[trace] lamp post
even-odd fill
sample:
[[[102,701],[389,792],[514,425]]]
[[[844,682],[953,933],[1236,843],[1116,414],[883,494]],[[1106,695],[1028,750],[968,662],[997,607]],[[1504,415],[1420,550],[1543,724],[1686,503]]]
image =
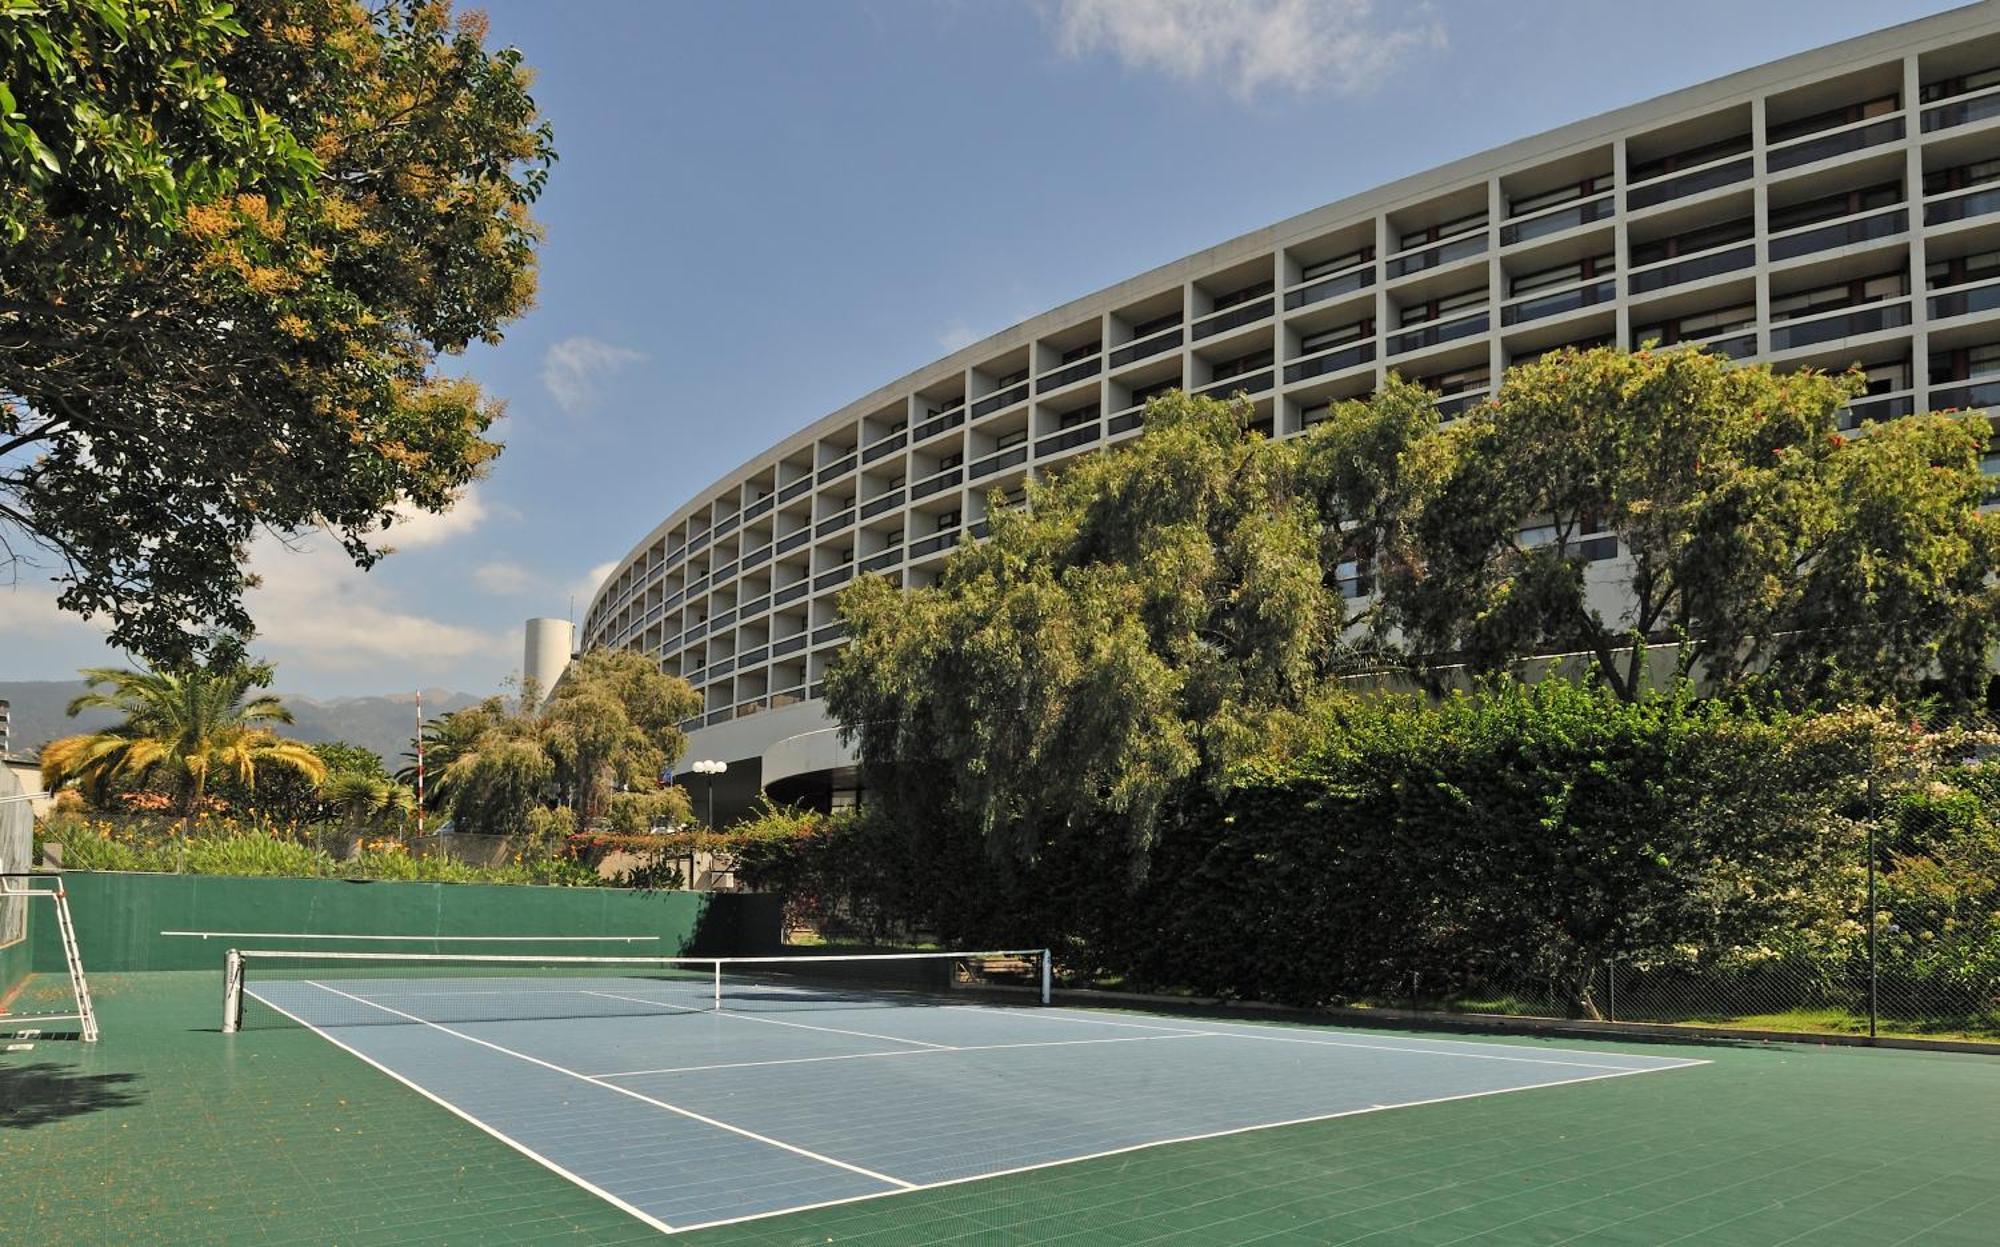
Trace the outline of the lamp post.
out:
[[[706,778],[707,825],[712,829],[714,824],[713,811],[713,785],[716,776],[726,772],[727,764],[721,761],[704,759],[691,763],[690,770]]]

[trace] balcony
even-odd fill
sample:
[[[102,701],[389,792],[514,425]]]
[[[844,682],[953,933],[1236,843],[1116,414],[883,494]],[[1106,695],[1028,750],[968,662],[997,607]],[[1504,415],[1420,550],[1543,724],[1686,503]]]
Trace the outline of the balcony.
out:
[[[1029,386],[1026,381],[1022,381],[979,400],[973,404],[970,410],[972,418],[977,419],[1011,406],[1026,399],[1029,394]]]
[[[1100,426],[1096,420],[1086,424],[1043,438],[1035,443],[1035,455],[1039,458],[1093,443],[1099,438]]]
[[[909,441],[907,431],[898,431],[871,444],[864,448],[861,457],[862,463],[871,463],[895,451],[902,449]]]
[[[1847,129],[1799,140],[1768,151],[1766,157],[1767,171],[1775,173],[1903,139],[1905,132],[1904,118],[1898,116],[1854,125]]]
[[[1627,211],[1634,211],[1727,186],[1750,179],[1754,172],[1754,160],[1746,155],[1680,173],[1670,174],[1632,187],[1626,194]]]
[[[1305,359],[1286,366],[1284,370],[1284,380],[1288,384],[1343,371],[1374,361],[1377,349],[1373,341],[1359,344]]]
[[[1930,407],[1935,410],[1966,410],[2000,408],[2000,379],[1986,379],[1944,388],[1933,388],[1930,393]]]
[[[1628,274],[1628,289],[1634,295],[1662,289],[1752,267],[1756,264],[1755,245],[1743,245],[1635,270]]]
[[[1388,275],[1393,278],[1421,272],[1484,253],[1488,246],[1488,237],[1483,228],[1477,233],[1431,246],[1421,251],[1392,258],[1388,262]]]
[[[1106,426],[1107,436],[1113,436],[1142,426],[1144,422],[1144,409],[1142,405],[1114,415],[1108,420]]]
[[[794,653],[804,648],[808,639],[806,634],[802,632],[774,641],[770,646],[770,654],[774,658]]]
[[[735,513],[716,519],[712,531],[718,537],[736,529],[741,521],[741,515]]]
[[[1548,317],[1611,301],[1616,297],[1616,281],[1608,279],[1568,290],[1534,297],[1504,306],[1502,312],[1502,325],[1511,325]]]
[[[962,469],[952,468],[918,483],[910,488],[910,496],[913,501],[929,496],[947,488],[959,485],[964,477]]]
[[[744,509],[743,516],[745,520],[754,519],[770,511],[775,503],[775,496],[768,494],[754,501]]]
[[[809,582],[803,579],[776,590],[771,596],[773,607],[781,606],[797,600],[804,596],[809,591]]]
[[[1098,356],[1062,367],[1037,379],[1036,384],[1036,393],[1045,393],[1099,374],[1102,370],[1104,362],[1102,356]]]
[[[1926,201],[1924,211],[1924,222],[1927,227],[1963,220],[2000,211],[2000,185],[1990,185],[1961,192],[1953,192],[1951,197]]]
[[[1920,129],[1926,134],[2000,116],[2000,91],[1974,98],[1955,102],[1939,107],[1927,109],[1922,113]]]
[[[773,553],[773,546],[770,542],[744,553],[741,560],[741,566],[746,570],[762,564],[770,559]]]
[[[1274,312],[1274,300],[1267,296],[1209,316],[1194,322],[1190,330],[1190,339],[1196,341],[1268,318]]]
[[[1371,262],[1363,267],[1313,281],[1292,290],[1285,295],[1284,303],[1286,310],[1293,310],[1345,294],[1357,292],[1373,285],[1375,281],[1375,270]]]
[[[815,646],[843,639],[848,635],[848,629],[846,623],[833,623],[814,630],[812,634],[812,642]]]
[[[1914,412],[1914,397],[1907,393],[1889,396],[1864,398],[1851,404],[1840,413],[1839,428],[1844,431],[1851,431],[1868,422],[1881,423],[1910,415]]]
[[[843,511],[818,523],[813,530],[816,537],[824,537],[849,525],[855,520],[855,510],[850,507]]]
[[[976,480],[1025,463],[1027,459],[1029,449],[1024,443],[988,456],[971,464],[968,470],[968,480]]]
[[[1138,360],[1149,358],[1182,345],[1183,332],[1180,326],[1175,327],[1137,341],[1113,351],[1108,359],[1110,367],[1117,368]]]
[[[955,530],[940,533],[914,543],[910,546],[910,556],[913,561],[952,547],[957,543],[959,534]]]
[[[857,462],[857,457],[850,451],[842,457],[822,468],[818,472],[815,479],[818,484],[823,485],[853,470]]]
[[[867,501],[860,509],[860,517],[865,520],[881,514],[903,502],[905,492],[901,489],[896,489]]]
[[[1609,194],[1583,203],[1574,204],[1522,220],[1509,222],[1501,227],[1500,236],[1502,247],[1538,239],[1611,217],[1616,211],[1615,198]]]
[[[798,548],[811,538],[811,530],[807,528],[802,528],[777,539],[775,550],[780,554],[787,553]]]
[[[770,596],[766,595],[745,602],[740,608],[739,616],[746,620],[767,610],[770,603]]]
[[[866,558],[859,564],[862,572],[875,572],[899,564],[903,557],[903,550],[899,547],[893,547]]]
[[[1908,227],[1908,212],[1900,207],[1869,216],[1824,226],[1816,226],[1772,237],[1768,243],[1769,259],[1774,263],[1835,248],[1851,246],[1894,236],[1906,232]]]
[[[2000,310],[2000,283],[1952,291],[1930,297],[1928,310],[1929,318],[1935,321],[1973,313]]]
[[[1393,356],[1488,332],[1491,316],[1483,310],[1471,315],[1440,324],[1430,324],[1414,330],[1397,334],[1389,338],[1386,354]]]
[[[910,439],[912,444],[923,442],[963,423],[965,418],[965,407],[960,406],[938,414],[915,426],[911,432]]]
[[[832,569],[815,577],[812,582],[814,591],[821,591],[847,582],[853,577],[855,570],[852,563]]]
[[[1439,398],[1434,404],[1440,423],[1460,418],[1475,406],[1485,401],[1488,397],[1488,393],[1482,390],[1474,392]]]

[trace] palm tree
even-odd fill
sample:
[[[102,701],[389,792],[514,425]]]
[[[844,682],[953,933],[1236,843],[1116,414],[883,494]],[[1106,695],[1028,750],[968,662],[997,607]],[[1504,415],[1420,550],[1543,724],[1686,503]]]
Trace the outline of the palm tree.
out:
[[[415,796],[410,788],[389,778],[350,772],[330,776],[319,789],[318,799],[347,827],[363,826],[406,817],[415,811]]]
[[[271,669],[267,664],[234,662],[210,667],[139,671],[95,667],[82,671],[90,690],[72,700],[67,711],[71,717],[88,708],[110,709],[125,716],[115,727],[56,740],[41,751],[42,782],[51,792],[73,784],[94,800],[104,798],[120,780],[159,785],[173,797],[183,818],[198,811],[212,775],[231,775],[246,788],[254,788],[258,769],[275,767],[295,771],[316,784],[325,778],[325,764],[304,745],[278,736],[265,723],[291,723],[292,715],[274,695],[252,692],[269,684]]]

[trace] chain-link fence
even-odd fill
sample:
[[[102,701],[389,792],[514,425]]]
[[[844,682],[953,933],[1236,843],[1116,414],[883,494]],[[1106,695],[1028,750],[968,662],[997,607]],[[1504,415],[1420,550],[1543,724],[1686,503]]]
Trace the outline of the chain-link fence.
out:
[[[31,807],[14,772],[9,768],[0,766],[0,950],[27,939],[28,900],[19,894],[27,888],[27,881],[7,876],[27,871],[31,864],[33,817]]]
[[[1907,783],[1892,774],[1870,784],[1844,841],[1852,847],[1824,870],[1820,895],[1800,898],[1790,919],[1743,940],[1617,952],[1579,965],[1558,963],[1495,979],[1489,987],[1439,994],[1411,982],[1408,1004],[1415,1009],[1615,1022],[1712,1026],[1771,1031],[1971,1039],[2000,1043],[2000,763],[1986,761]]]

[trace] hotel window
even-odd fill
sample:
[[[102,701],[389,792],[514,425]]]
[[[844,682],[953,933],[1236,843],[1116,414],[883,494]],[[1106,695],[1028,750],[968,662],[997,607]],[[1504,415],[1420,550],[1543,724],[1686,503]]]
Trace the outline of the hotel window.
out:
[[[957,528],[961,521],[961,512],[957,510],[952,510],[939,513],[936,518],[935,531],[942,532]]]
[[[1083,345],[1067,350],[1060,355],[1060,364],[1065,365],[1083,360],[1096,355],[1101,351],[1101,341],[1094,340]]]
[[[1182,316],[1178,310],[1131,326],[1133,339],[1142,339],[1155,333],[1181,324]]]
[[[2000,85],[2000,67],[1992,67],[1925,84],[1920,90],[1920,102],[1928,103]]]
[[[1374,247],[1370,245],[1332,258],[1302,266],[1300,273],[1300,281],[1308,281],[1345,270],[1374,259]]]
[[[1817,288],[1780,297],[1774,297],[1771,304],[1771,316],[1774,321],[1796,319],[1824,311],[1900,297],[1907,292],[1905,288],[1906,275],[1900,271]]]
[[[1964,256],[1928,262],[1926,269],[1927,287],[1932,290],[2000,277],[2000,251],[1985,251]]]
[[[1400,313],[1399,326],[1407,326],[1425,323],[1443,318],[1457,311],[1484,305],[1488,301],[1485,287],[1478,287],[1403,308]]]
[[[1488,216],[1484,210],[1433,226],[1403,234],[1399,240],[1399,249],[1405,251],[1486,228]]]
[[[938,471],[942,472],[961,466],[964,461],[963,453],[958,452],[941,457],[938,464]]]
[[[1925,174],[1924,189],[1926,194],[1937,194],[1981,185],[2000,177],[2000,159],[1988,159]]]
[[[1526,196],[1510,201],[1509,214],[1516,217],[1536,212],[1565,203],[1589,197],[1611,188],[1613,180],[1611,173],[1607,172],[1547,191]]]
[[[1376,331],[1374,319],[1365,318],[1351,323],[1302,337],[1299,344],[1299,354],[1307,355],[1341,345],[1373,337]]]
[[[1263,280],[1241,288],[1227,294],[1215,296],[1211,311],[1221,311],[1273,293],[1273,283],[1269,280]]]
[[[1771,212],[1769,228],[1774,233],[1822,221],[1834,219],[1889,206],[1903,201],[1902,189],[1900,181],[1881,183],[1867,187],[1822,197]]]
[[[1522,295],[1533,291],[1566,285],[1615,272],[1615,257],[1609,253],[1598,256],[1587,257],[1577,262],[1522,275],[1512,280],[1510,290],[1511,295]]]
[[[1632,266],[1642,266],[1747,240],[1755,235],[1754,221],[1748,216],[1688,231],[1672,237],[1645,243],[1634,243],[1629,247]]]
[[[1058,419],[1058,429],[1070,429],[1097,419],[1100,410],[1097,405],[1093,404],[1079,409],[1061,414]]]
[[[1931,383],[1980,381],[2000,375],[2000,342],[1932,354],[1929,369]]]
[[[1028,439],[1028,431],[1023,427],[998,436],[995,442],[995,451],[1003,451],[1024,444]]]
[[[1796,138],[1894,112],[1900,107],[1900,96],[1894,93],[1859,103],[1845,106],[1769,127],[1767,142],[1774,145]]]

